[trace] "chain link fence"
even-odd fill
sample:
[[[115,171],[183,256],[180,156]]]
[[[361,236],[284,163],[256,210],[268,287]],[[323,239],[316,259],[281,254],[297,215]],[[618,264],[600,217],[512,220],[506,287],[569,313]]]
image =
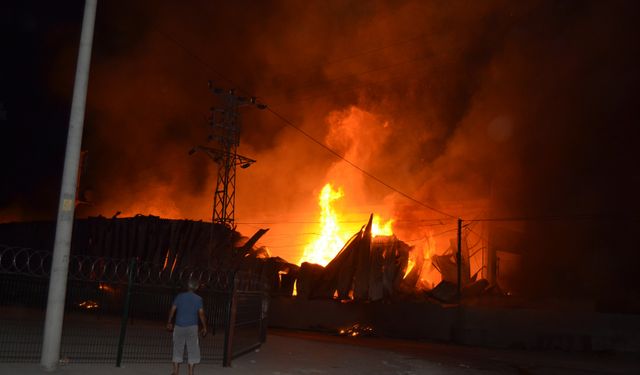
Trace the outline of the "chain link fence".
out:
[[[260,346],[265,340],[268,296],[256,280],[249,280],[251,275],[222,270],[188,268],[174,269],[168,264],[154,264],[139,261],[75,255],[70,257],[67,291],[61,346],[61,362],[66,363],[119,363],[171,362],[172,334],[164,330],[168,312],[175,295],[183,290],[188,280],[194,278],[200,281],[199,294],[202,298],[211,334],[200,339],[202,363],[220,363],[229,367],[233,358]],[[0,362],[36,362],[40,360],[43,329],[52,253],[23,248],[0,246]]]

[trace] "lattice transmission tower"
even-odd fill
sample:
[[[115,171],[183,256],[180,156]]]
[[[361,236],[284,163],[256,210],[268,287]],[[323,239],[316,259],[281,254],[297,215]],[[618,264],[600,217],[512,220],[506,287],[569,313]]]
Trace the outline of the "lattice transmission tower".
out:
[[[222,224],[230,228],[234,227],[236,173],[236,167],[247,168],[257,161],[236,153],[239,145],[241,128],[240,108],[246,106],[252,106],[265,110],[266,105],[259,103],[255,97],[238,96],[233,89],[227,90],[213,87],[209,81],[209,90],[219,97],[224,105],[220,107],[211,107],[209,120],[210,130],[208,141],[213,146],[197,146],[191,150],[190,154],[199,151],[205,152],[212,160],[218,164],[218,170],[214,194],[212,223]]]

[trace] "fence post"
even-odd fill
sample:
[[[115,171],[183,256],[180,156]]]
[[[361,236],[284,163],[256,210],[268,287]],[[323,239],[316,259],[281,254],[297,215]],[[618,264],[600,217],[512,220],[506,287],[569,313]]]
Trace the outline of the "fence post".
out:
[[[268,292],[263,291],[261,295],[262,303],[261,309],[262,309],[261,313],[260,322],[260,337],[259,339],[261,343],[265,343],[267,336],[268,316],[269,300],[270,300]]]
[[[230,367],[233,356],[233,340],[235,323],[236,315],[236,289],[235,285],[236,281],[236,273],[234,272],[230,290],[229,300],[227,309],[228,313],[227,318],[227,326],[225,330],[224,350],[223,357],[223,367]]]
[[[116,366],[120,368],[122,360],[124,343],[129,314],[129,307],[130,303],[134,269],[136,265],[136,260],[134,257],[129,264],[128,275],[127,291],[123,308],[122,320],[117,352]]]

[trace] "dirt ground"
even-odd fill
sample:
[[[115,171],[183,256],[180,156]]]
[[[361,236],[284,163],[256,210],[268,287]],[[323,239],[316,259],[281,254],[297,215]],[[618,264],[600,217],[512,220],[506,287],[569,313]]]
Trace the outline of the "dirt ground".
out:
[[[640,374],[640,358],[619,353],[588,353],[540,352],[465,347],[414,341],[373,338],[349,338],[316,333],[278,330],[270,330],[267,341],[260,349],[235,359],[231,368],[224,368],[219,365],[200,365],[196,367],[196,374],[268,374],[272,375],[315,374],[363,374],[367,375],[386,374],[410,375],[419,374]],[[60,367],[54,373],[68,375],[132,375],[171,374],[170,364],[125,364],[120,369],[112,365],[69,364]],[[46,374],[37,364],[14,364],[0,363],[0,374],[23,374],[27,375]],[[182,367],[180,372],[186,375],[186,368]]]

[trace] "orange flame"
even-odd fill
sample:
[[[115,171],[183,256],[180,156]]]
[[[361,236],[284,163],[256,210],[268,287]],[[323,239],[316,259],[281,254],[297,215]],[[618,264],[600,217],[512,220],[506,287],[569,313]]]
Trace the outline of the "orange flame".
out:
[[[316,240],[305,247],[303,254],[298,263],[309,262],[326,266],[336,255],[345,244],[348,239],[358,230],[351,226],[342,226],[341,216],[333,207],[334,202],[344,197],[344,193],[342,188],[334,189],[331,183],[326,183],[320,193],[318,199],[318,203],[321,209],[320,216],[320,231],[319,236]],[[392,219],[385,222],[376,214],[372,221],[372,236],[385,235],[393,235],[392,227],[393,221]]]
[[[416,263],[415,259],[411,259],[411,257],[408,261],[408,264],[405,272],[403,278],[406,278],[409,273],[411,272],[414,267]]]
[[[338,215],[331,204],[344,196],[342,189],[335,190],[331,184],[327,183],[320,192],[319,199],[319,205],[321,209],[320,218],[320,227],[321,225],[320,237],[310,244],[306,246],[303,255],[298,263],[307,262],[319,264],[324,266],[329,263],[345,243],[348,238],[345,234],[341,232],[338,220]]]
[[[372,237],[379,236],[389,236],[393,235],[393,228],[392,230],[393,218],[382,224],[381,223],[381,219],[378,215],[374,215],[372,222]]]

